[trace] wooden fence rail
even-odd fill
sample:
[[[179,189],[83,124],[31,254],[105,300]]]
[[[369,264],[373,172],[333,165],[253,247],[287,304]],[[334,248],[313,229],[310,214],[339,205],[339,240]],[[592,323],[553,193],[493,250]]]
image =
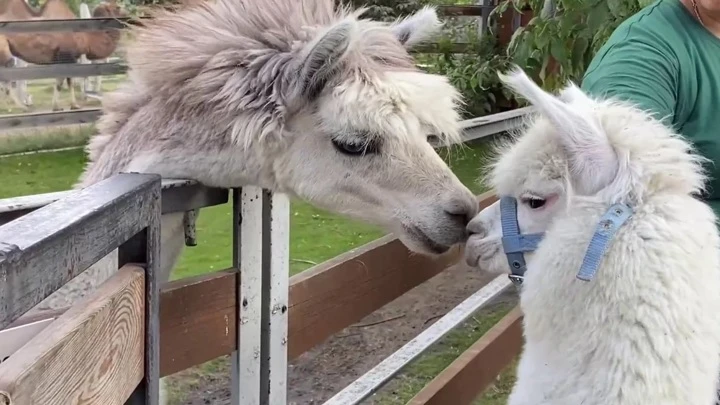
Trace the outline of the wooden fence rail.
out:
[[[147,17],[63,19],[0,22],[0,34],[8,34],[68,31],[76,32],[115,29],[124,29],[131,25],[141,25],[150,18]],[[0,81],[34,80],[39,79],[73,77],[83,77],[121,74],[126,72],[127,66],[121,63],[87,64],[76,64],[59,64],[18,68],[0,68]],[[481,16],[484,10],[492,10],[495,6],[451,6],[439,6],[439,14],[446,16]],[[417,45],[411,52],[418,53],[436,53],[441,51],[441,47],[435,43]],[[470,48],[468,44],[462,43],[450,44],[449,53],[466,53]],[[442,51],[449,51],[444,47]]]
[[[31,80],[52,78],[81,77],[100,76],[121,74],[127,72],[127,66],[122,63],[105,63],[83,64],[78,63],[76,64],[64,64],[40,65],[18,68],[0,68],[0,80],[5,82],[23,80]]]
[[[336,333],[356,322],[438,274],[460,259],[460,250],[453,250],[435,259],[412,254],[398,239],[388,235],[314,267],[291,278],[289,284],[288,358],[293,359],[318,345]],[[160,297],[160,376],[166,376],[233,352],[238,348],[237,330],[238,308],[237,302],[238,272],[230,269],[171,282],[162,287]],[[440,398],[473,398],[492,381],[490,375],[504,368],[520,350],[521,344],[516,313],[511,313],[507,321],[503,321],[457,360],[432,383],[414,399],[413,403],[462,404],[468,402],[446,401]],[[65,311],[52,311],[45,317],[35,315],[16,321],[15,326],[40,319],[57,318]],[[492,192],[477,196],[481,207],[485,207],[497,200]],[[485,376],[474,384],[464,385],[460,383],[479,370],[484,370],[480,375]],[[470,370],[458,369],[458,364],[469,364]]]
[[[130,25],[142,25],[143,21],[149,20],[149,17],[140,16],[138,17],[69,19],[52,19],[25,21],[6,21],[0,22],[0,34],[11,34],[41,32],[58,32],[69,31],[73,32],[94,31],[112,29],[122,29],[126,28]],[[493,5],[440,5],[438,8],[438,13],[443,16],[482,16],[484,10],[491,10],[496,7]]]
[[[160,246],[160,176],[151,174],[120,174],[76,192],[0,227],[0,330],[17,321],[25,313],[107,254],[119,248],[119,266],[124,266],[131,260],[141,265],[124,269],[59,317],[63,321],[51,323],[41,335],[37,335],[0,365],[0,403],[57,405],[75,402],[78,396],[95,398],[101,403],[122,403],[129,397],[135,397],[145,404],[154,405],[158,403],[159,381],[159,286],[155,278],[158,268]],[[82,389],[94,385],[90,393]],[[111,336],[117,331],[125,336]]]

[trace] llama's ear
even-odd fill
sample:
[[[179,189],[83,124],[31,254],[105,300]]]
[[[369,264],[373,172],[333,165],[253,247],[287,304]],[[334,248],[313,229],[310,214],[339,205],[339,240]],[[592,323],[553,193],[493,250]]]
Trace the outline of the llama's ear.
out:
[[[557,132],[558,137],[568,159],[573,183],[581,194],[593,194],[607,186],[614,180],[618,170],[618,159],[603,128],[596,121],[591,112],[592,102],[580,89],[571,85],[565,88],[561,94],[562,100],[546,92],[530,79],[521,69],[516,67],[507,75],[499,74],[500,79],[516,93],[526,99],[543,115],[551,122]]]
[[[588,110],[592,109],[595,103],[591,98],[573,83],[569,83],[565,88],[560,91],[558,98],[565,103]]]
[[[325,32],[306,45],[303,51],[298,83],[302,96],[308,99],[314,99],[321,93],[329,79],[336,73],[340,64],[357,34],[357,22],[353,19],[346,19],[330,27],[326,32]]]
[[[413,15],[397,21],[392,24],[391,28],[393,32],[398,39],[407,49],[417,44],[430,39],[437,33],[442,25],[437,15],[435,7],[425,6]]]

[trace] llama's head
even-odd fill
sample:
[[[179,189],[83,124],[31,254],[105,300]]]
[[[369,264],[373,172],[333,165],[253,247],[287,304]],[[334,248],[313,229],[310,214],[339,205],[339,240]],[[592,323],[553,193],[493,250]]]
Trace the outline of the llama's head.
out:
[[[450,145],[460,140],[459,94],[444,76],[424,73],[417,68],[407,49],[433,35],[440,25],[435,10],[427,7],[407,18],[389,24],[360,18],[361,11],[335,10],[334,0],[220,0],[204,2],[176,13],[164,12],[135,31],[136,41],[127,50],[132,84],[104,101],[106,114],[100,126],[103,133],[141,132],[153,142],[144,141],[138,153],[151,154],[165,166],[173,165],[172,175],[194,178],[214,186],[237,187],[246,182],[299,196],[317,206],[382,226],[398,235],[409,248],[424,253],[442,253],[454,244],[466,241],[466,224],[478,212],[477,200],[444,163],[431,144]],[[149,104],[146,120],[141,123],[132,109]],[[94,143],[91,158],[102,153],[101,141]],[[182,165],[174,163],[174,153],[181,154]],[[202,165],[213,167],[203,171],[193,169]]]
[[[649,114],[634,107],[617,101],[592,99],[571,83],[556,96],[545,92],[517,68],[507,76],[500,74],[501,80],[518,94],[528,100],[538,113],[520,138],[502,143],[496,160],[490,165],[486,180],[502,199],[482,211],[468,225],[470,236],[465,250],[467,263],[494,272],[507,272],[511,270],[502,246],[501,202],[504,198],[508,210],[513,210],[512,203],[516,201],[517,209],[508,217],[516,218],[520,234],[542,234],[552,229],[554,221],[567,213],[571,205],[581,202],[587,206],[601,206],[608,209],[612,204],[624,204],[631,207],[638,207],[648,200],[669,195],[687,195],[701,192],[704,180],[699,157],[691,153],[690,145]],[[534,246],[538,239],[531,236],[522,242]],[[530,245],[525,260],[531,262],[534,248]]]
[[[286,128],[293,133],[293,139],[277,166],[280,181],[302,197],[317,205],[381,225],[395,232],[405,244],[414,250],[439,253],[466,238],[463,226],[477,213],[477,200],[457,178],[434,150],[433,145],[449,145],[460,140],[459,116],[456,110],[460,97],[444,76],[427,74],[415,68],[405,49],[430,36],[439,24],[434,10],[427,8],[412,16],[389,26],[347,18],[324,30],[298,54],[300,63],[291,86],[298,90],[298,112],[289,120]]]

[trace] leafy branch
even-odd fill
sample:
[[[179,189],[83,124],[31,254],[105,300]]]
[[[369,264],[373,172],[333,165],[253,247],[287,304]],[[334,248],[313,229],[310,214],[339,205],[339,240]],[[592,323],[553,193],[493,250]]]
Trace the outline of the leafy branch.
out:
[[[532,10],[534,16],[526,26],[520,28],[515,32],[507,49],[507,55],[517,64],[524,67],[538,78],[546,89],[554,89],[570,80],[579,82],[593,56],[606,41],[620,23],[650,3],[652,0],[502,0],[492,14],[502,13],[512,7],[518,12],[528,9]]]

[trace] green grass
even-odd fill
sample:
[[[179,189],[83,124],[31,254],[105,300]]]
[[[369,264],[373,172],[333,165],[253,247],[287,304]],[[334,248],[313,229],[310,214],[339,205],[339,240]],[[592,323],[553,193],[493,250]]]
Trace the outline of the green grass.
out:
[[[61,148],[82,146],[86,144],[90,136],[95,132],[94,125],[90,124],[75,124],[49,128],[45,127],[15,129],[0,133],[0,155]],[[26,111],[14,105],[9,97],[0,97],[0,115],[49,112],[53,109],[51,104],[54,84],[54,79],[28,81],[28,92],[33,96],[33,105]],[[124,75],[104,76],[102,85],[104,93],[114,90],[124,77]],[[84,101],[79,100],[80,92],[76,90],[76,95],[81,108],[100,108],[100,101],[89,98]],[[69,110],[69,90],[65,87],[61,92],[59,104],[62,109]]]
[[[0,155],[14,154],[26,152],[73,147],[79,147],[85,145],[90,137],[94,132],[94,126],[90,124],[83,124],[61,127],[57,127],[50,130],[43,128],[38,128],[19,130],[12,132],[14,133],[0,135]]]

